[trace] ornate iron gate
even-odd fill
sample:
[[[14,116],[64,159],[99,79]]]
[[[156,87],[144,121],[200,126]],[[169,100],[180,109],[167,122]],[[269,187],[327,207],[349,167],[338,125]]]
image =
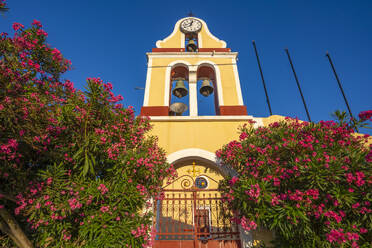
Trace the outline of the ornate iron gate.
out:
[[[156,205],[155,214],[156,212],[154,227],[156,230],[156,235],[153,247],[156,248],[171,248],[169,247],[187,248],[191,247],[196,248],[240,248],[239,230],[237,225],[231,220],[233,216],[232,212],[228,209],[227,205],[222,199],[220,193],[217,189],[199,189],[194,186],[188,189],[176,190],[167,189],[163,190],[164,196],[163,200],[159,200]]]

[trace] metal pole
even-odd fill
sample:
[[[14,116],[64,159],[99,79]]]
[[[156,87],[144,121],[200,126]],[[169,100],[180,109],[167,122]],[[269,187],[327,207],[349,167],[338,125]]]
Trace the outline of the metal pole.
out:
[[[266,86],[262,70],[258,54],[256,46],[254,39],[252,42],[253,44],[256,56],[259,69],[263,85],[266,97],[266,99],[268,106],[270,114],[271,115],[272,115],[272,111],[268,95]]]
[[[340,81],[333,64],[330,56],[327,50],[326,54],[326,58],[327,57],[331,66],[337,81],[339,87],[343,96],[345,102],[348,109],[348,111],[350,115],[350,117],[354,119],[353,115],[352,114],[351,110],[346,97],[344,92]]]
[[[298,87],[300,93],[304,106],[309,122],[311,122],[310,114],[309,114],[305,100],[299,83],[294,67],[290,56],[289,53],[288,49],[286,48],[285,50],[287,54],[292,70]]]

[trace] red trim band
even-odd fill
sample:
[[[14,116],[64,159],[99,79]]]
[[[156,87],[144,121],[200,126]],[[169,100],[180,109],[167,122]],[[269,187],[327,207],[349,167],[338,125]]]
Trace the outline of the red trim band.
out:
[[[231,49],[229,48],[199,48],[198,51],[201,52],[214,52],[212,51],[219,52],[231,52]]]
[[[247,111],[246,106],[242,105],[238,105],[236,106],[220,106],[219,109],[219,114],[222,115],[247,115]]]
[[[141,109],[141,116],[168,116],[169,114],[169,107],[167,106],[143,106]]]
[[[185,48],[152,48],[152,52],[185,52]]]

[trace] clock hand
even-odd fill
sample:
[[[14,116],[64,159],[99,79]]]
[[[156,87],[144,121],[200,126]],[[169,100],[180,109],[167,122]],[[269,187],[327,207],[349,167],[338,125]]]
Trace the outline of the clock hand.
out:
[[[193,21],[191,21],[188,25],[187,27],[190,27],[192,25]]]

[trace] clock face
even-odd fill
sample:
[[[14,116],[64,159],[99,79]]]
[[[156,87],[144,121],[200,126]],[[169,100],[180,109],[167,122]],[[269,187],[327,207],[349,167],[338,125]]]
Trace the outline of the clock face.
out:
[[[181,31],[185,33],[198,32],[201,30],[202,24],[200,21],[194,18],[188,18],[181,22],[180,28],[181,26]]]

